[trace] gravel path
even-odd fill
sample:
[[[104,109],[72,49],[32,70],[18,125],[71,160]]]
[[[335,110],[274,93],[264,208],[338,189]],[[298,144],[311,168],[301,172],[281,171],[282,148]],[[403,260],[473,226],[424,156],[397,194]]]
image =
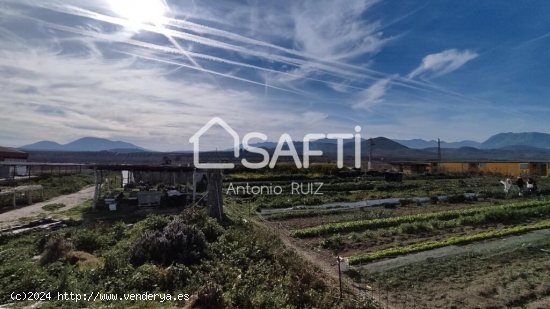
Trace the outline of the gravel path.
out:
[[[78,192],[57,197],[43,202],[37,203],[27,206],[20,207],[1,213],[0,214],[0,228],[17,223],[20,219],[24,218],[35,217],[44,214],[48,214],[54,212],[64,211],[79,205],[85,201],[93,198],[94,188],[92,185],[91,187],[87,187]],[[44,210],[42,207],[49,204],[64,204],[65,207],[51,211]]]

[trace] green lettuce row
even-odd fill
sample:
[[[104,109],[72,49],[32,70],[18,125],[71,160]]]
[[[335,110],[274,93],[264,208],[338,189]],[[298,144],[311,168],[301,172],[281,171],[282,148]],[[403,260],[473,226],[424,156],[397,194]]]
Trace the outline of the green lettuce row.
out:
[[[413,215],[393,217],[377,219],[372,219],[325,224],[312,227],[297,229],[291,231],[291,236],[301,238],[303,238],[340,233],[354,232],[395,226],[405,223],[409,223],[433,220],[450,220],[461,217],[485,213],[495,212],[505,210],[511,210],[529,208],[550,205],[550,201],[531,201],[529,202],[509,204],[500,206],[492,206],[476,208],[461,209],[446,211],[431,213],[424,213]]]
[[[487,239],[495,238],[509,235],[522,233],[540,229],[550,228],[550,219],[536,223],[516,226],[512,227],[502,228],[476,234],[460,236],[455,236],[439,241],[428,241],[411,245],[380,250],[372,253],[351,256],[347,258],[351,266],[357,264],[369,262],[383,258],[390,257],[434,249],[452,245],[459,245]]]

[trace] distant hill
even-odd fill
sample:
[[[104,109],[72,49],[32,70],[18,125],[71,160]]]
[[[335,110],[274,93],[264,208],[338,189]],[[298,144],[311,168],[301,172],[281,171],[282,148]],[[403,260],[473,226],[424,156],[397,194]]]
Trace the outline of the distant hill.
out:
[[[58,151],[63,149],[63,145],[60,144],[56,142],[50,141],[42,141],[20,147],[19,148],[19,149],[30,150],[54,150]]]
[[[417,149],[424,149],[428,148],[437,147],[437,140],[429,140],[429,141],[421,139],[401,140],[394,140],[396,139],[392,140],[410,148]],[[479,142],[470,140],[463,140],[465,141],[453,142],[449,142],[441,141],[441,148],[452,148],[471,147],[478,148],[482,145]]]
[[[466,140],[457,142],[449,142],[441,141],[441,148],[458,149],[464,147],[471,147],[481,149],[501,149],[512,150],[517,149],[528,150],[529,147],[535,149],[550,149],[550,134],[536,132],[514,133],[500,133],[492,136],[482,143],[470,140]],[[394,141],[410,148],[415,149],[420,149],[437,148],[437,140],[425,140],[421,139],[401,140],[394,140]]]
[[[145,149],[130,143],[122,141],[114,141],[102,138],[85,137],[66,144],[61,144],[51,141],[42,141],[20,147],[20,149],[28,150],[47,151],[56,151],[79,152],[109,151],[122,153],[133,152],[139,152],[148,151]]]
[[[550,149],[550,134],[543,133],[537,132],[513,133],[500,133],[495,135],[491,137],[481,144],[481,148],[486,149],[496,149],[513,146],[526,146],[538,148],[543,149]]]

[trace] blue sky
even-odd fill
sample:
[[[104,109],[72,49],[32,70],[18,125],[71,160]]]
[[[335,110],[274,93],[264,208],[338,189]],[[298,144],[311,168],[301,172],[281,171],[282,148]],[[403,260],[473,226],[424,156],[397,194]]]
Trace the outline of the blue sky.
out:
[[[289,133],[297,140],[307,133],[352,133],[355,125],[363,126],[363,137],[380,136],[401,139],[420,138],[452,141],[468,139],[481,141],[498,132],[549,132],[550,98],[550,1],[368,1],[222,1],[102,0],[1,0],[0,8],[0,145],[17,146],[41,140],[52,140],[64,143],[86,135],[129,141],[150,149],[163,150],[191,149],[188,138],[213,116],[221,117],[243,135],[251,131],[263,132],[276,141],[281,133]]]

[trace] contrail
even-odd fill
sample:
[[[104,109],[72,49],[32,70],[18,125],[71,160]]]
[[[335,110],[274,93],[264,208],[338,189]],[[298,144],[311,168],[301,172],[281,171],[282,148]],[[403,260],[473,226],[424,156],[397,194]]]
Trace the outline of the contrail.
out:
[[[167,34],[173,37],[216,48],[224,49],[258,57],[298,67],[308,65],[327,74],[340,78],[344,76],[355,78],[362,80],[366,78],[376,80],[382,77],[392,77],[392,84],[406,88],[431,93],[437,93],[454,98],[488,104],[492,102],[467,96],[426,82],[418,81],[377,71],[362,67],[355,67],[348,64],[336,62],[329,62],[316,59],[304,53],[260,41],[229,32],[199,25],[203,29],[211,29],[221,36],[231,39],[245,41],[249,43],[273,49],[304,58],[311,59],[312,62],[300,59],[251,50],[242,47],[195,35],[167,29],[161,31],[156,27],[144,25],[142,30],[160,34]],[[124,19],[109,16],[72,6],[49,5],[44,3],[34,3],[38,7],[59,12],[124,26],[128,24]],[[366,87],[353,86],[300,76],[295,77],[361,90]],[[213,61],[220,61],[234,65],[240,64],[222,58],[203,55]],[[172,19],[174,23],[192,25],[194,23]],[[271,69],[256,66],[251,68],[267,71]],[[196,53],[189,53],[183,56],[201,57]],[[158,46],[154,46],[156,50],[168,52],[174,51],[162,49]],[[334,66],[344,66],[349,69],[348,72]],[[275,73],[286,74],[280,71],[271,70]],[[142,47],[153,49],[152,45]],[[130,43],[139,46],[137,41]],[[363,74],[355,73],[360,70]],[[142,42],[140,44],[147,44]]]

